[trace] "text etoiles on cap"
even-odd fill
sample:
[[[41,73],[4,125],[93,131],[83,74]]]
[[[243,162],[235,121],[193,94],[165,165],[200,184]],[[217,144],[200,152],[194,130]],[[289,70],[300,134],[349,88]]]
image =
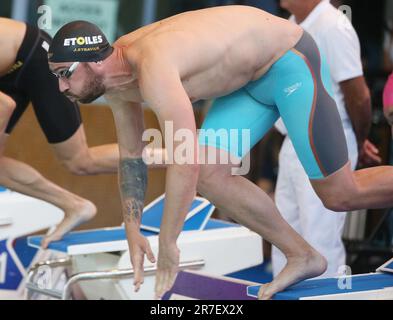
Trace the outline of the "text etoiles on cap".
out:
[[[108,57],[113,52],[113,48],[109,43],[103,32],[94,24],[86,21],[79,20],[71,22],[63,26],[54,36],[48,52],[48,58],[49,62],[57,63],[66,62],[94,62],[101,61]]]

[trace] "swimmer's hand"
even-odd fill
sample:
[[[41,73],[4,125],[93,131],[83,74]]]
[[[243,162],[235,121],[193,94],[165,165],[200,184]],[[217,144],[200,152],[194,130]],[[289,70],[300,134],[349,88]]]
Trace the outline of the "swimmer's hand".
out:
[[[179,260],[180,252],[175,243],[173,244],[160,244],[159,252],[158,257],[157,269],[155,289],[155,298],[160,300],[165,293],[166,292],[171,289],[176,279],[179,264]]]
[[[139,233],[135,234],[130,236],[129,246],[130,252],[131,263],[133,267],[134,271],[134,291],[137,292],[139,291],[141,285],[144,281],[144,257],[146,253],[147,259],[152,263],[156,263],[155,258],[150,246],[150,244],[146,237]]]
[[[380,155],[379,156],[379,151],[377,147],[372,143],[368,140],[365,140],[365,141],[359,153],[359,167],[369,167],[379,165],[382,163],[382,159]]]

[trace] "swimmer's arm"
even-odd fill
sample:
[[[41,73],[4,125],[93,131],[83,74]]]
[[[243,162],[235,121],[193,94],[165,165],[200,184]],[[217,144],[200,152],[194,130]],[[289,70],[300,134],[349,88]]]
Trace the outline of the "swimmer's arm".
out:
[[[142,153],[144,146],[142,139],[144,127],[142,107],[138,104],[134,103],[127,103],[107,99],[110,105],[112,110],[116,126],[120,154],[119,169],[119,187],[122,203],[124,220],[127,231],[134,233],[139,232],[147,184],[147,167],[142,158]]]
[[[112,109],[116,126],[120,154],[119,175],[119,186],[122,203],[122,208],[126,232],[130,253],[131,262],[134,269],[134,281],[135,291],[137,292],[143,282],[144,274],[143,264],[145,254],[151,263],[155,263],[155,258],[150,246],[149,241],[140,233],[141,218],[143,210],[147,183],[147,166],[142,158],[142,154],[144,147],[142,139],[144,128],[142,108],[140,104],[117,101],[108,101]]]
[[[358,160],[358,165],[362,166],[372,166],[381,164],[382,160],[379,154],[378,148],[371,142],[367,138],[371,128],[371,114],[372,110],[370,92],[363,76],[343,81],[340,84],[344,97],[345,105],[355,133],[359,153]]]
[[[345,106],[352,124],[356,137],[358,144],[358,148],[361,149],[370,131],[371,127],[371,102],[370,93],[364,78],[363,76],[355,78],[340,82],[340,86],[343,92],[344,96]]]
[[[182,85],[179,74],[175,68],[170,66],[170,63],[165,63],[163,58],[155,61],[150,58],[148,66],[141,69],[139,75],[141,92],[144,99],[150,108],[154,111],[158,118],[162,131],[166,134],[171,134],[166,129],[165,123],[168,122],[172,125],[174,134],[180,130],[186,131],[190,138],[191,146],[193,154],[188,164],[177,164],[174,152],[181,142],[174,140],[172,136],[173,145],[173,150],[170,151],[167,146],[167,155],[170,162],[173,163],[167,165],[166,184],[166,198],[163,218],[159,237],[160,247],[174,245],[182,229],[186,215],[189,209],[195,195],[199,169],[197,162],[197,151],[198,145],[195,120],[191,102]]]

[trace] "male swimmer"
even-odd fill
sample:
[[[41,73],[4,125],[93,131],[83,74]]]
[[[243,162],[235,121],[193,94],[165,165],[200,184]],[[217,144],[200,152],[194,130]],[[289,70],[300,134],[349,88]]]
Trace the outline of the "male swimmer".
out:
[[[354,28],[349,21],[344,27],[343,14],[328,1],[316,0],[281,0],[280,5],[291,13],[290,21],[296,22],[312,35],[328,64],[334,96],[344,131],[351,167],[355,170],[359,158],[362,163],[381,164],[376,148],[367,138],[371,124],[371,101],[369,91],[363,74],[359,39]],[[294,147],[287,135],[279,152],[279,166],[277,182],[275,192],[275,202],[281,214],[295,230],[327,259],[328,269],[321,277],[336,277],[339,271],[346,263],[346,253],[342,238],[345,223],[346,213],[336,214],[326,208],[313,190],[307,175],[298,159]],[[285,265],[285,258],[277,248],[272,247],[272,259],[273,275],[277,274]],[[286,131],[280,119],[275,126],[282,134],[286,135]],[[328,233],[329,237],[324,236]]]
[[[343,130],[335,103],[332,97],[328,70],[312,37],[299,26],[255,8],[243,6],[225,6],[183,13],[144,27],[120,38],[111,47],[100,30],[89,22],[77,21],[63,26],[55,36],[48,54],[51,70],[59,75],[60,90],[75,100],[86,101],[105,95],[114,115],[119,139],[120,157],[119,181],[131,258],[135,271],[134,283],[137,291],[143,280],[143,262],[145,253],[150,261],[155,261],[147,240],[139,230],[147,179],[146,166],[141,158],[143,125],[141,103],[145,102],[155,112],[165,133],[165,121],[172,121],[174,131],[186,129],[192,132],[193,140],[197,146],[196,126],[191,102],[201,99],[217,98],[201,127],[208,129],[251,129],[251,147],[256,144],[281,116],[314,189],[326,207],[338,211],[389,206],[393,204],[393,168],[380,167],[351,172]],[[257,186],[240,176],[232,176],[230,164],[198,165],[195,158],[193,163],[169,165],[167,171],[165,208],[159,236],[158,270],[156,277],[156,296],[161,297],[173,284],[178,270],[179,254],[176,241],[181,231],[185,215],[197,190],[236,221],[256,232],[279,248],[287,258],[287,265],[272,283],[262,286],[258,298],[267,299],[295,282],[322,274],[326,268],[326,260],[300,237],[281,217],[273,202]],[[206,136],[199,139],[200,155],[209,149],[218,149],[222,154],[229,153],[241,158],[248,152],[235,143],[219,144],[209,143]],[[174,141],[175,151],[180,142]]]

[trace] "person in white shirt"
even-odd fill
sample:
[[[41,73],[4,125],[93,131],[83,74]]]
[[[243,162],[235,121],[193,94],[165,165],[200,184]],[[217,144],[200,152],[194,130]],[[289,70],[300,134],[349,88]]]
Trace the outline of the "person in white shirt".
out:
[[[360,52],[360,44],[357,34],[348,18],[326,0],[281,0],[279,4],[293,15],[289,19],[297,23],[312,35],[327,60],[330,70],[335,98],[343,125],[350,159],[353,171],[357,164],[359,150],[366,162],[380,163],[377,148],[366,139],[371,125],[371,109],[370,94],[363,75]],[[307,176],[297,156],[290,139],[286,136],[279,155],[279,170],[275,196],[276,205],[287,222],[327,259],[328,267],[322,277],[337,275],[339,268],[345,265],[346,255],[344,246],[341,240],[346,214],[335,213],[325,208],[313,189]],[[287,262],[280,250],[273,246],[272,253],[273,276],[278,275]],[[280,119],[275,126],[280,132],[286,135],[286,128]]]

